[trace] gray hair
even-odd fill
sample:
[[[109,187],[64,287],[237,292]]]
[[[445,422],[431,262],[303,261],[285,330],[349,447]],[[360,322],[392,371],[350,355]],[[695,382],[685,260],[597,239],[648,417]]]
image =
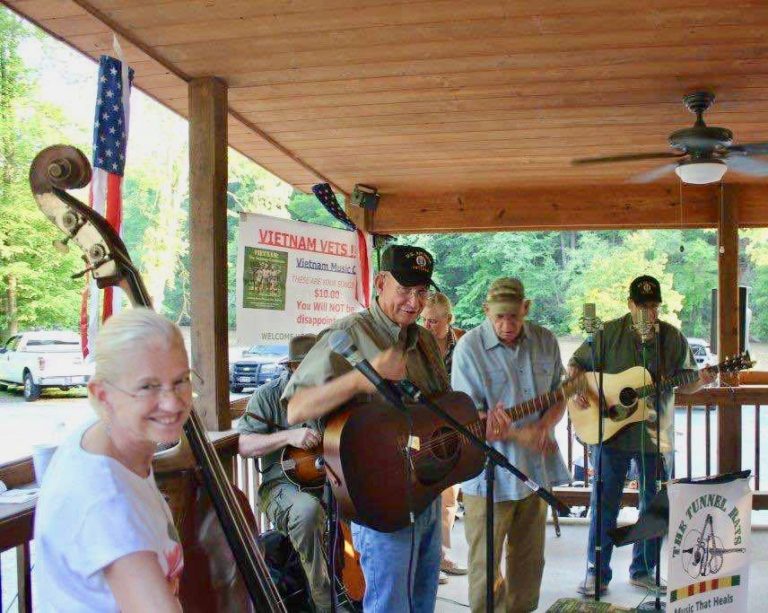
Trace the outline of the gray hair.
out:
[[[95,366],[93,380],[111,380],[118,377],[123,370],[126,353],[137,346],[161,341],[168,347],[185,347],[180,328],[166,318],[147,308],[139,307],[124,310],[110,317],[103,326],[96,337],[93,356]]]

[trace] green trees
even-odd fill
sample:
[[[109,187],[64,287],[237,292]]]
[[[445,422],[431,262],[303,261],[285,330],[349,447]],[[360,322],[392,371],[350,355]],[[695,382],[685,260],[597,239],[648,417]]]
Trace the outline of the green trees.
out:
[[[21,328],[58,325],[74,328],[78,319],[81,282],[71,280],[68,275],[79,267],[76,254],[63,255],[52,250],[51,243],[60,234],[39,212],[29,189],[28,170],[33,157],[43,147],[57,141],[61,131],[67,128],[65,119],[58,109],[40,101],[36,91],[35,75],[24,64],[18,51],[23,40],[35,34],[18,18],[3,7],[0,11],[0,334],[3,338]]]
[[[438,263],[437,282],[454,303],[457,325],[469,328],[482,321],[482,303],[490,282],[499,275],[520,276],[526,287],[526,294],[532,301],[531,318],[549,327],[557,334],[577,333],[584,302],[595,302],[600,318],[607,320],[626,313],[627,287],[631,279],[642,274],[650,274],[657,277],[662,285],[664,319],[682,327],[687,335],[708,336],[710,319],[710,292],[717,282],[716,235],[712,230],[671,231],[645,231],[586,232],[531,232],[401,237],[399,242],[415,242],[433,252]]]

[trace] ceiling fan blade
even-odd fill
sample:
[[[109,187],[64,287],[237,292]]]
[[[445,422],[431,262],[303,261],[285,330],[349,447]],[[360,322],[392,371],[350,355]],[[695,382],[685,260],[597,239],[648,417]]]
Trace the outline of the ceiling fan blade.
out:
[[[730,153],[748,155],[768,155],[768,142],[763,142],[759,143],[749,143],[729,146],[727,149]]]
[[[744,156],[732,156],[726,157],[726,162],[730,169],[736,172],[742,173],[754,176],[768,176],[768,162]]]
[[[631,183],[650,183],[673,171],[677,167],[677,163],[671,163],[658,167],[646,172],[635,175],[626,180]]]
[[[637,161],[653,159],[661,159],[678,158],[687,154],[681,152],[657,152],[651,153],[628,154],[612,156],[587,158],[578,158],[571,161],[572,165],[580,165],[615,162]]]

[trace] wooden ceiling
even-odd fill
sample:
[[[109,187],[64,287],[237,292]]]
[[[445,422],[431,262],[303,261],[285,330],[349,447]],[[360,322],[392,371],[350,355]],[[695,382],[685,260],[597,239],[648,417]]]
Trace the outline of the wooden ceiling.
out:
[[[706,117],[709,124],[731,128],[737,143],[768,140],[768,4],[763,0],[645,0],[519,1],[487,0],[298,0],[2,0],[11,8],[94,59],[112,49],[112,31],[121,34],[125,55],[136,71],[136,86],[184,116],[187,112],[187,81],[193,77],[218,76],[229,85],[229,144],[302,191],[325,179],[348,194],[356,182],[377,186],[385,202],[414,203],[416,214],[423,203],[462,203],[465,194],[488,193],[494,203],[521,194],[564,192],[621,194],[625,179],[654,167],[660,162],[637,162],[573,168],[571,158],[667,150],[668,133],[694,123],[681,101],[683,94],[700,89],[715,91],[718,99]],[[662,196],[663,206],[673,206],[679,195],[674,174],[646,189]],[[765,187],[767,181],[729,172],[725,182]],[[402,222],[386,229],[414,230]],[[671,225],[678,224],[679,212],[670,213]]]

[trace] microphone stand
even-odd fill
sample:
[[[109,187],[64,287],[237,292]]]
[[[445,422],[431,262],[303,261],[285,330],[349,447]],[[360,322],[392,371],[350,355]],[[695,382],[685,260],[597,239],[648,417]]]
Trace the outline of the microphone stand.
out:
[[[661,425],[661,375],[662,371],[661,360],[660,333],[660,325],[657,320],[654,324],[655,335],[654,342],[654,348],[656,356],[656,367],[655,386],[654,405],[656,413],[656,420],[655,424],[657,449],[656,453],[655,474],[656,492],[660,492],[663,475],[663,457],[661,451],[660,439]],[[636,610],[640,611],[666,611],[666,603],[661,603],[661,547],[662,537],[657,537],[653,545],[655,550],[656,564],[655,572],[656,592],[654,602],[641,604]]]
[[[336,514],[335,501],[330,481],[327,477],[324,486],[324,497],[326,501],[326,524],[328,543],[328,568],[329,584],[331,603],[331,613],[337,613],[336,569],[337,541],[336,536],[338,528],[338,518]]]
[[[594,333],[602,328],[602,322],[595,317],[593,323],[586,322],[584,317],[582,323],[588,335],[586,341],[590,348],[593,370],[598,372],[598,427],[597,460],[595,464],[595,475],[593,487],[595,488],[595,520],[596,524],[595,539],[595,591],[594,598],[595,602],[599,602],[602,585],[602,521],[603,514],[602,507],[603,479],[602,474],[602,456],[604,437],[604,426],[603,419],[607,411],[604,393],[604,370],[602,362],[604,354],[604,334],[599,334],[599,347],[598,351],[599,363],[596,357],[594,347]],[[588,476],[588,465],[584,470]]]
[[[516,477],[558,512],[570,515],[570,508],[552,494],[510,463],[505,456],[475,435],[460,422],[426,397],[412,382],[405,380],[400,382],[399,388],[410,398],[428,409],[466,440],[484,453],[485,457],[486,499],[486,610],[490,613],[494,612],[494,598],[493,589],[494,579],[493,506],[494,469],[498,466],[504,468]]]

